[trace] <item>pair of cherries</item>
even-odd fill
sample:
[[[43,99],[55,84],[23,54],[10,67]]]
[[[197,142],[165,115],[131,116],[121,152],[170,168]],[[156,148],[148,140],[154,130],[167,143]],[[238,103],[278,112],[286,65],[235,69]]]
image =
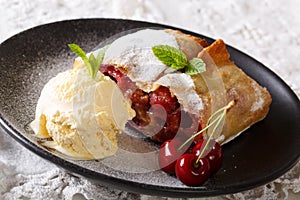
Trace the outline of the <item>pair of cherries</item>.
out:
[[[214,134],[223,121],[226,117],[227,112],[236,104],[236,100],[231,100],[228,104],[221,108],[216,111],[209,117],[207,125],[202,130],[195,134],[183,143],[175,139],[169,140],[162,144],[159,153],[159,164],[161,169],[166,172],[170,174],[175,174],[180,181],[189,186],[198,186],[202,184],[212,175],[218,171],[221,167],[223,158],[221,146],[214,140],[212,139]],[[211,127],[213,128],[211,134],[204,139],[197,139],[205,133]],[[192,144],[187,150],[183,150],[183,148],[192,139],[197,142],[194,146],[192,142]]]
[[[221,145],[213,140],[207,140],[203,139],[197,142],[198,143],[193,142],[188,149],[183,150],[182,146],[182,142],[176,139],[172,139],[164,142],[161,146],[159,151],[159,155],[158,159],[161,170],[169,174],[176,174],[176,177],[183,183],[188,186],[198,186],[204,183],[209,177],[217,172],[221,167],[223,158]],[[205,143],[208,141],[208,144]]]

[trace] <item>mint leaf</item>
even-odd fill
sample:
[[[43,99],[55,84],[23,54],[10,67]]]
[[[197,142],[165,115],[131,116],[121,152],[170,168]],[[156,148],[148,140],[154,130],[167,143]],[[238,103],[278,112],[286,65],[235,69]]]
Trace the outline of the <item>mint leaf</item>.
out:
[[[80,57],[81,57],[87,67],[88,67],[89,73],[92,76],[93,80],[96,76],[100,66],[103,61],[105,53],[108,47],[108,46],[103,47],[99,52],[96,58],[92,52],[88,58],[86,54],[77,44],[68,44],[69,48],[76,54]]]
[[[188,64],[187,59],[184,53],[174,47],[166,45],[158,45],[152,47],[152,50],[155,56],[164,64],[174,69],[182,69]]]
[[[206,65],[202,59],[198,58],[192,58],[194,59],[190,60],[185,70],[185,73],[189,75],[192,75],[204,72],[206,71]]]
[[[103,47],[99,52],[96,59],[97,60],[97,64],[100,68],[101,62],[102,64],[107,48],[108,50],[109,45],[107,45]]]
[[[93,54],[92,52],[89,57],[89,61],[92,67],[91,68],[91,72],[90,74],[94,80],[95,76],[96,77],[97,72],[99,68],[95,66],[97,66],[97,61],[94,55]]]
[[[188,61],[184,53],[174,47],[166,45],[158,45],[152,47],[152,50],[155,56],[164,64],[176,70],[185,68],[185,73],[189,75],[192,75],[206,71],[206,65],[201,58],[193,58],[192,60]]]
[[[69,48],[76,54],[80,57],[81,57],[85,64],[90,68],[91,68],[89,61],[89,59],[87,57],[85,52],[76,44],[68,44]]]

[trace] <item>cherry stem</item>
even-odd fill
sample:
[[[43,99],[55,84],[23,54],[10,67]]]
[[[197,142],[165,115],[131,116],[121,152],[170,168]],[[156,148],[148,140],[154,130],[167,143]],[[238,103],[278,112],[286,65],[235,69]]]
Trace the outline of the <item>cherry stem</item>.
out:
[[[206,141],[204,146],[196,161],[197,164],[203,155],[209,144],[211,139],[215,132],[218,127],[223,119],[225,118],[226,114],[226,109],[224,109],[223,113],[217,117],[218,120],[215,126],[214,127],[212,132]]]
[[[203,155],[209,144],[214,134],[224,118],[226,117],[226,114],[230,108],[234,105],[235,105],[235,100],[232,100],[225,106],[221,108],[212,114],[209,118],[205,128],[195,134],[185,141],[177,150],[179,151],[189,142],[197,136],[206,131],[206,135],[208,139],[206,141],[204,146],[195,163],[196,166],[199,162],[199,161]],[[209,128],[214,125],[215,124],[216,124],[213,129],[212,132],[208,138],[208,128]],[[213,121],[211,120],[217,115],[218,115]],[[217,114],[222,113],[219,115]]]
[[[209,144],[212,137],[216,131],[216,130],[219,126],[223,119],[225,119],[227,113],[230,108],[234,105],[235,105],[235,101],[233,100],[232,100],[225,106],[217,111],[210,117],[208,121],[210,121],[212,117],[216,115],[216,113],[218,113],[222,111],[222,113],[211,123],[209,124],[214,124],[217,119],[217,122],[213,129],[212,133],[210,135],[206,141],[204,146],[198,157],[196,161],[197,164],[203,155]]]
[[[196,137],[205,131],[209,128],[217,121],[218,121],[218,116],[217,118],[212,121],[214,122],[212,122],[203,129],[192,136],[183,143],[178,149],[179,151],[188,143]]]
[[[196,133],[184,142],[177,150],[179,151],[188,143],[196,137],[205,131],[209,128],[214,124],[219,121],[220,114],[216,119],[214,119],[211,123],[212,118],[216,116],[219,113],[223,111],[225,111],[225,114],[235,103],[235,101],[233,100],[231,101],[225,106],[221,108],[212,114],[209,118],[205,128],[200,131]],[[206,133],[208,139],[208,135],[206,131]],[[215,132],[213,131],[211,135]]]
[[[231,101],[225,106],[219,109],[210,116],[206,125],[207,126],[209,124],[213,117],[214,117],[219,113],[225,110],[227,111],[229,109],[235,104],[235,101],[233,100]]]
[[[193,163],[193,167],[196,168],[200,167],[199,166],[199,163],[197,161]]]
[[[209,124],[215,123],[216,122],[218,117],[212,122],[211,121],[216,115],[223,111],[225,111],[223,110],[227,108],[223,107],[221,108],[212,114],[209,118],[206,124],[206,127],[210,125]],[[208,132],[206,132],[206,138],[210,137],[208,136]]]

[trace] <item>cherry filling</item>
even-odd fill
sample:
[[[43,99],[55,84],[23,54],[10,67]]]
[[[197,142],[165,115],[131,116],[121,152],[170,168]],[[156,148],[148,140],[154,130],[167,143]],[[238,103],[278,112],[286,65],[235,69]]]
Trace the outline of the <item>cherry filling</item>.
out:
[[[182,110],[176,96],[172,95],[170,91],[167,87],[161,86],[153,92],[147,93],[138,88],[130,79],[119,70],[112,65],[101,64],[100,71],[115,81],[125,96],[131,99],[132,103],[132,109],[135,109],[136,115],[129,124],[135,128],[136,128],[144,134],[150,137],[153,141],[162,142],[174,138],[175,135],[178,134],[185,139],[189,137],[200,129],[199,120],[194,116]]]

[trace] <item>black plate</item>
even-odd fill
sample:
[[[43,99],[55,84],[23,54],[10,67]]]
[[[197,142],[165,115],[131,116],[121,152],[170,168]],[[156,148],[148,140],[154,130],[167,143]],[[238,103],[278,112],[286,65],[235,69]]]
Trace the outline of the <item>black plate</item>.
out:
[[[92,49],[105,39],[119,32],[135,28],[150,27],[156,27],[175,28],[170,26],[136,21],[109,19],[81,19],[47,24],[33,28],[16,35],[2,43],[0,47],[0,78],[1,82],[0,93],[0,120],[1,124],[11,136],[27,148],[42,157],[66,169],[71,172],[85,177],[105,185],[129,191],[148,194],[178,197],[193,197],[208,196],[232,193],[253,188],[267,183],[282,175],[298,162],[300,153],[300,105],[299,100],[293,92],[280,78],[258,61],[229,46],[228,47],[232,60],[248,74],[269,90],[273,99],[268,116],[262,121],[254,125],[237,138],[224,146],[224,160],[222,169],[214,176],[209,179],[202,187],[187,187],[183,185],[175,178],[158,171],[143,174],[126,172],[121,172],[95,161],[71,161],[51,152],[39,145],[33,137],[26,130],[27,124],[34,119],[35,107],[41,90],[46,82],[59,72],[71,67],[74,56],[67,47],[67,43],[76,43],[88,51]],[[181,31],[207,39],[210,44],[213,39],[183,30]]]

